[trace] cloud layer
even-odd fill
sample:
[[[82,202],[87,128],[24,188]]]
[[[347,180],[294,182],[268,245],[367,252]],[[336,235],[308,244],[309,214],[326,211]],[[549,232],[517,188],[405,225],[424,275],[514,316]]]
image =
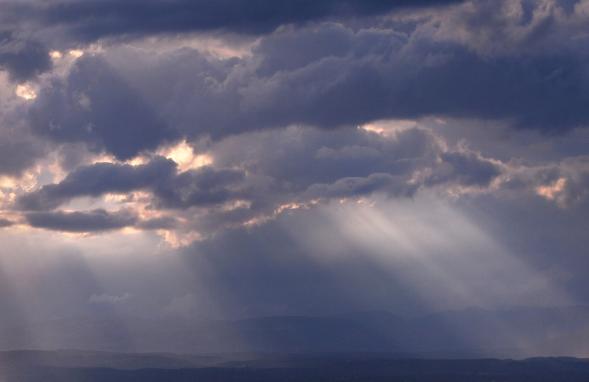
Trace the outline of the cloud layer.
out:
[[[587,304],[586,256],[589,203],[589,111],[588,0],[402,1],[133,1],[127,2],[58,0],[13,2],[0,0],[0,234],[4,248],[0,249],[0,309],[12,312],[5,322],[25,322],[24,317],[109,316],[161,317],[166,320],[284,314],[332,314],[355,310],[386,309],[411,314],[453,309]]]

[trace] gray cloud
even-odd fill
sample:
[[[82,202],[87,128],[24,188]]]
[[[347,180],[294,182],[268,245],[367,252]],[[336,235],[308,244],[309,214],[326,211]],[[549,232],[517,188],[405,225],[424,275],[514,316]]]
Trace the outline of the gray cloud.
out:
[[[508,306],[585,304],[589,302],[587,242],[589,203],[589,161],[587,154],[589,111],[588,3],[579,1],[475,0],[433,9],[426,7],[448,1],[395,2],[304,0],[293,9],[292,2],[200,1],[60,1],[0,2],[0,36],[0,66],[13,81],[30,81],[38,96],[32,100],[17,99],[12,81],[0,91],[0,199],[0,227],[20,226],[0,231],[0,310],[9,312],[10,324],[32,317],[121,315],[104,326],[124,347],[134,345],[125,332],[127,316],[191,317],[209,314],[234,318],[263,315],[333,314],[351,310],[380,309],[412,314],[472,306],[491,308]],[[210,165],[190,170],[155,153],[183,141],[212,160]],[[244,39],[253,44],[247,53],[227,59],[206,53],[208,41],[191,32],[205,32],[232,55],[225,42]],[[65,238],[46,231],[107,234]],[[90,163],[104,153],[115,155],[115,163]],[[47,48],[61,50],[51,71]],[[127,196],[87,202],[76,198],[101,198],[110,193]],[[86,51],[79,59],[66,52],[73,47]],[[132,165],[123,162],[140,156],[144,164]],[[95,203],[104,209],[74,210]],[[181,249],[161,245],[163,239]],[[116,262],[102,255],[116,253]]]
[[[33,40],[20,38],[16,33],[7,31],[0,31],[0,69],[6,70],[13,81],[24,81],[50,69],[52,65],[49,55],[49,50],[41,43]]]
[[[307,206],[319,202],[326,203],[333,199],[371,197],[381,194],[393,197],[411,197],[421,190],[451,188],[457,185],[474,186],[486,191],[488,184],[504,172],[501,167],[476,153],[464,149],[456,150],[445,147],[443,141],[430,130],[418,127],[404,128],[387,137],[355,128],[331,130],[292,127],[287,129],[244,134],[223,139],[209,147],[217,165],[223,167],[242,166],[247,175],[243,181],[244,192],[240,197],[250,202],[249,206],[232,209],[212,209],[197,218],[186,216],[194,222],[193,229],[201,233],[214,232],[261,218],[272,216],[283,208]]]
[[[399,179],[389,174],[374,173],[364,178],[354,177],[342,178],[331,184],[314,184],[306,191],[310,198],[338,198],[357,197],[366,195],[370,195],[378,191],[395,196],[410,196],[416,192],[418,186],[406,184],[406,179]]]
[[[193,206],[205,206],[219,204],[235,198],[240,194],[229,188],[244,179],[244,174],[241,170],[223,169],[218,170],[210,167],[205,167],[201,169],[188,171],[181,173],[174,177],[168,182],[161,182],[154,186],[153,192],[156,197],[159,204],[166,208],[187,208]]]
[[[99,152],[108,151],[120,159],[132,158],[142,151],[152,149],[163,143],[177,138],[176,133],[168,127],[151,107],[143,101],[141,95],[137,93],[104,62],[96,58],[91,58],[80,61],[65,81],[57,79],[41,91],[35,103],[28,113],[32,130],[43,136],[61,142],[84,142],[92,150]]]
[[[53,209],[73,198],[85,196],[97,197],[107,193],[124,193],[150,187],[159,182],[167,182],[176,173],[176,163],[162,158],[156,158],[148,164],[136,166],[107,163],[98,163],[93,165],[80,167],[73,171],[60,183],[47,185],[35,192],[24,195],[18,201],[19,207],[26,210],[36,210]]]
[[[31,166],[47,152],[44,144],[38,140],[31,137],[15,129],[4,129],[0,128],[0,174],[16,176],[21,174],[25,170]]]
[[[586,106],[589,101],[589,74],[586,69],[589,58],[584,52],[585,41],[576,37],[573,27],[534,35],[540,42],[536,48],[499,51],[476,40],[480,33],[476,22],[464,22],[461,38],[448,32],[450,21],[465,12],[472,18],[486,12],[501,20],[512,16],[500,10],[476,7],[480,11],[467,11],[471,7],[451,7],[437,16],[424,16],[411,31],[382,28],[354,28],[345,24],[324,23],[284,28],[262,37],[249,56],[227,60],[215,59],[186,48],[161,54],[124,47],[111,47],[102,54],[80,58],[67,78],[55,81],[43,89],[30,110],[29,121],[34,131],[57,142],[85,142],[94,152],[107,151],[124,160],[184,136],[194,142],[206,137],[217,139],[244,132],[300,124],[329,129],[356,125],[387,118],[419,118],[430,116],[506,121],[513,127],[557,134],[588,125],[589,117]],[[565,48],[550,43],[551,33],[568,33],[569,42]],[[558,22],[567,26],[583,16],[575,14]],[[522,28],[533,22],[521,17]],[[498,29],[502,24],[497,22],[486,27]]]
[[[419,189],[457,185],[485,187],[502,172],[498,166],[478,154],[465,150],[449,150],[431,130],[418,127],[404,128],[389,136],[385,136],[355,128],[332,130],[293,127],[288,129],[243,134],[227,138],[211,145],[209,149],[215,165],[181,172],[173,161],[156,156],[146,164],[134,166],[116,163],[100,163],[80,167],[72,171],[59,183],[44,185],[39,189],[19,196],[16,205],[20,210],[52,210],[80,196],[98,197],[108,193],[123,194],[140,190],[150,193],[149,208],[171,210],[191,223],[178,227],[173,220],[143,222],[136,226],[146,229],[179,228],[183,230],[195,230],[204,234],[243,224],[248,221],[271,216],[283,205],[293,203],[307,204],[319,200],[327,202],[332,199],[353,198],[381,194],[398,197],[413,196]],[[191,211],[190,207],[199,207],[199,212]],[[123,203],[134,203],[131,198]]]
[[[105,37],[134,36],[148,36],[153,34],[216,30],[256,34],[269,32],[281,25],[292,23],[303,23],[332,17],[337,18],[348,18],[384,14],[396,9],[443,5],[461,2],[457,0],[424,0],[410,1],[406,0],[370,1],[349,0],[341,1],[328,0],[312,1],[306,0],[290,1],[279,3],[267,0],[244,1],[240,0],[204,1],[171,0],[163,1],[144,1],[132,0],[122,4],[114,0],[100,1],[85,1],[57,0],[39,4],[32,2],[3,2],[0,8],[5,23],[13,23],[22,18],[26,18],[43,28],[64,29],[68,37],[76,41],[92,42]]]
[[[164,158],[156,157],[147,164],[135,166],[125,164],[101,163],[80,167],[73,171],[62,181],[56,184],[48,184],[33,192],[21,195],[17,202],[18,208],[25,210],[48,210],[53,209],[75,198],[84,196],[97,197],[108,193],[123,194],[133,191],[142,190],[151,191],[155,198],[154,202],[164,208],[186,208],[192,206],[203,206],[212,205],[230,200],[237,195],[228,187],[243,179],[242,171],[227,169],[215,169],[206,167],[178,173],[175,162]]]
[[[0,219],[0,228],[3,228],[11,226],[15,223],[7,219],[1,218]]]
[[[584,106],[589,99],[586,90],[589,86],[585,57],[575,51],[547,51],[491,57],[474,52],[459,42],[437,41],[434,37],[415,32],[414,36],[387,30],[366,30],[354,31],[345,27],[325,24],[308,29],[280,31],[262,40],[251,59],[227,61],[204,60],[199,54],[186,52],[159,58],[146,57],[148,72],[134,61],[132,66],[113,56],[124,77],[129,79],[159,111],[161,116],[178,130],[181,135],[196,139],[203,136],[221,137],[245,131],[299,124],[328,128],[355,125],[386,118],[417,118],[425,116],[439,116],[510,121],[512,126],[556,133],[587,125],[589,119]],[[195,67],[201,75],[194,76]]]
[[[136,223],[137,219],[134,215],[124,211],[113,213],[100,209],[87,212],[64,212],[60,211],[52,212],[33,212],[25,214],[26,219],[32,227],[69,232],[96,232],[113,230],[122,228],[132,226]]]

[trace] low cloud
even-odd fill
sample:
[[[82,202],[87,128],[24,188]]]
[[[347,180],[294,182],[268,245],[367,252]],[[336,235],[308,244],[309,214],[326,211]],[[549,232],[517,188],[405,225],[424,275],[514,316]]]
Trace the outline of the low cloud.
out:
[[[33,212],[25,214],[25,218],[31,227],[68,232],[99,232],[119,229],[132,226],[137,222],[137,218],[133,214],[123,211],[111,213],[101,209],[85,212],[64,212],[60,211],[50,212]]]

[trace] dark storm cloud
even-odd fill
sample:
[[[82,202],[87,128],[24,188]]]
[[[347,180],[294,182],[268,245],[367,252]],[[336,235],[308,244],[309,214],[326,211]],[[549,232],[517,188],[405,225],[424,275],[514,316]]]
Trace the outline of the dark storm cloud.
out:
[[[71,72],[65,81],[57,79],[47,87],[42,90],[29,113],[31,127],[37,133],[59,142],[85,142],[91,150],[99,152],[105,150],[113,154],[120,159],[127,159],[133,157],[143,150],[153,149],[165,141],[174,139],[176,135],[159,117],[152,107],[143,101],[141,95],[137,93],[102,60],[91,58],[81,60]]]
[[[87,212],[64,212],[60,211],[52,212],[34,212],[25,214],[26,221],[33,227],[68,232],[96,232],[113,230],[122,228],[132,226],[137,222],[137,218],[133,215],[125,211],[112,213],[100,209]]]
[[[410,33],[383,28],[360,29],[333,23],[311,24],[302,28],[286,27],[262,37],[249,56],[227,60],[215,59],[187,48],[159,54],[124,47],[108,49],[102,54],[88,55],[77,61],[69,75],[44,87],[31,107],[29,121],[34,131],[57,142],[84,142],[94,152],[108,151],[123,160],[183,136],[193,141],[209,136],[217,139],[247,131],[301,124],[330,129],[361,124],[380,119],[437,116],[507,121],[513,127],[531,129],[554,134],[589,124],[589,76],[586,38],[576,38],[575,29],[563,28],[528,34],[539,42],[525,49],[514,43],[514,48],[499,50],[482,37],[501,27],[510,16],[492,8],[473,5],[469,7],[454,7],[438,16],[424,17]],[[448,25],[461,15],[475,19],[488,13],[495,21],[482,27],[473,21],[461,22],[461,39],[448,34]],[[505,33],[517,40],[515,28],[532,28],[539,22],[522,17],[516,25],[507,24]],[[563,47],[551,42],[555,34],[568,37]],[[69,3],[64,6],[85,7],[82,3]]]
[[[238,182],[243,178],[242,172],[237,170],[223,169],[218,170],[206,167],[179,173],[174,162],[165,158],[157,157],[147,164],[134,166],[124,164],[100,163],[81,167],[73,171],[60,183],[45,185],[36,191],[20,196],[17,202],[18,207],[23,210],[48,210],[53,209],[77,197],[96,197],[109,193],[123,194],[138,190],[148,190],[154,194],[157,204],[165,208],[184,208],[198,205],[203,206],[221,203],[231,199],[237,195],[228,187]]]
[[[172,217],[162,217],[143,220],[139,219],[133,212],[127,210],[113,211],[107,211],[103,209],[97,209],[89,211],[77,211],[73,212],[55,211],[31,212],[25,213],[24,216],[28,224],[32,227],[56,231],[80,233],[87,233],[117,230],[128,227],[132,227],[144,230],[174,229],[178,223],[176,219]],[[0,228],[6,227],[15,224],[12,222],[4,219],[0,219]]]
[[[323,24],[307,28],[281,31],[264,38],[254,50],[251,58],[227,60],[206,59],[199,53],[186,50],[169,55],[147,56],[138,53],[114,53],[107,58],[148,102],[162,119],[180,135],[196,140],[204,136],[219,138],[247,131],[301,124],[327,128],[356,125],[380,119],[438,116],[508,121],[513,127],[533,129],[549,133],[564,132],[589,123],[589,112],[585,106],[589,101],[589,74],[586,68],[589,61],[583,54],[572,51],[545,50],[528,54],[491,56],[478,53],[460,43],[435,41],[426,35],[406,36],[390,30],[363,30],[355,32],[341,25]],[[51,117],[51,109],[47,109],[46,117]]]
[[[137,166],[107,163],[98,163],[93,165],[81,167],[73,171],[60,183],[47,185],[35,192],[23,195],[18,202],[20,208],[27,210],[36,210],[53,209],[75,197],[88,196],[97,197],[107,193],[125,193],[136,190],[150,187],[159,182],[167,182],[176,171],[176,163],[162,158],[156,158],[148,164]]]
[[[272,56],[265,57],[266,51],[259,52],[264,62],[272,59],[273,75],[254,78],[241,91],[245,104],[252,107],[244,115],[245,121],[252,120],[252,124],[271,126],[301,123],[324,127],[335,127],[347,124],[359,124],[378,119],[391,118],[415,118],[431,115],[512,120],[515,126],[555,132],[586,125],[589,121],[589,115],[585,106],[589,100],[589,77],[586,69],[588,60],[573,53],[569,54],[550,52],[527,56],[508,56],[489,58],[472,52],[467,48],[455,43],[437,43],[416,39],[399,44],[398,36],[388,33],[390,41],[379,47],[379,52],[364,52],[368,43],[376,44],[388,35],[367,37],[362,31],[352,37],[358,42],[344,54],[328,50],[324,56],[298,68],[291,70],[280,68]],[[296,47],[312,45],[316,37],[293,45],[290,56],[305,55],[302,47],[299,52]],[[340,34],[351,33],[342,28]]]
[[[28,39],[22,39],[13,32],[4,32],[0,31],[0,69],[7,71],[11,79],[21,82],[29,79],[51,68],[51,62],[48,49],[42,44],[36,41]]]
[[[77,41],[90,42],[103,38],[122,36],[144,36],[153,34],[216,30],[255,34],[266,33],[284,24],[301,23],[328,18],[357,17],[383,14],[396,9],[443,5],[461,2],[457,0],[347,0],[342,1],[328,0],[299,0],[278,2],[270,0],[227,0],[215,1],[199,0],[195,1],[185,0],[146,1],[134,0],[122,2],[113,0],[99,1],[50,1],[40,4],[33,2],[5,2],[0,4],[0,12],[4,13],[5,23],[25,18],[47,28],[58,28],[65,29],[70,38]]]

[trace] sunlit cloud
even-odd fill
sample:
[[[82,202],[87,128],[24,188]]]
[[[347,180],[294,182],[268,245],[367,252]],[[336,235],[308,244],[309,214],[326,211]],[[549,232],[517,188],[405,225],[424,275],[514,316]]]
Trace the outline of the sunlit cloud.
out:
[[[178,164],[178,168],[182,171],[185,171],[211,165],[213,164],[213,158],[207,154],[196,154],[191,146],[184,140],[173,146],[164,148],[159,151],[159,154],[167,158],[172,160]]]
[[[552,201],[556,200],[561,193],[565,190],[567,183],[566,178],[560,178],[556,180],[551,184],[536,187],[536,193],[541,196],[548,200]]]
[[[84,55],[84,51],[79,49],[71,49],[73,50],[69,50],[68,53],[69,55],[77,59],[78,58],[82,57]]]
[[[62,58],[63,56],[62,52],[61,52],[57,50],[54,50],[49,52],[49,56],[54,60],[58,60]]]
[[[32,85],[28,84],[24,83],[26,84],[20,84],[16,86],[15,90],[15,94],[19,97],[27,101],[31,101],[37,98],[37,93],[35,89]]]
[[[383,120],[369,123],[358,126],[359,129],[384,136],[393,136],[400,131],[401,131],[418,126],[418,122],[411,120]]]

